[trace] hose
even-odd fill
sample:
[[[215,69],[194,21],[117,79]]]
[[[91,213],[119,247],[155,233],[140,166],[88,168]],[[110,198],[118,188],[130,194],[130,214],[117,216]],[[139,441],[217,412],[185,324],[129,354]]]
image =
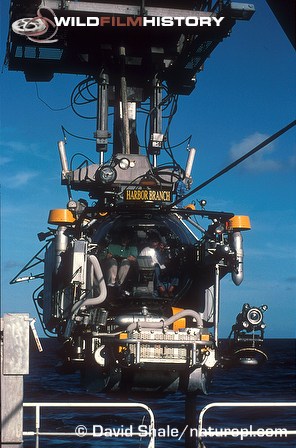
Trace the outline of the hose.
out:
[[[193,310],[183,310],[167,319],[159,322],[146,322],[140,323],[141,327],[141,328],[146,329],[144,328],[151,329],[156,329],[170,326],[171,325],[176,321],[179,319],[186,317],[191,317],[195,318],[197,323],[197,327],[203,327],[203,323],[200,314]],[[135,330],[138,326],[140,322],[133,322],[127,327],[127,331],[131,331]]]
[[[243,259],[244,255],[243,246],[243,238],[240,232],[238,231],[237,231],[233,233],[232,238],[232,243],[235,250],[236,256],[236,265],[233,271],[232,272],[232,279],[235,285],[239,286],[242,283],[244,275],[243,268]]]
[[[93,290],[94,280],[98,282],[100,292],[98,296],[89,298],[89,297],[82,296],[82,299],[75,303],[72,308],[71,313],[73,318],[74,316],[82,306],[91,306],[98,305],[104,302],[106,298],[107,294],[107,290],[102,271],[100,264],[96,256],[92,255],[88,255],[87,260],[90,265],[90,270],[88,280],[90,284],[90,290]]]

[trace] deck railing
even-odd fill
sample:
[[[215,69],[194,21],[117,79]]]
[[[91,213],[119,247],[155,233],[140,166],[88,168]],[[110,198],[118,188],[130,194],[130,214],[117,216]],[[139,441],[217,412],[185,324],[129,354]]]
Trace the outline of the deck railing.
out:
[[[107,403],[81,403],[65,402],[61,403],[51,402],[46,402],[42,403],[38,402],[27,403],[29,402],[23,403],[24,408],[28,408],[32,407],[35,408],[35,430],[31,431],[23,431],[23,437],[35,436],[35,448],[39,448],[40,437],[65,437],[70,436],[80,438],[91,437],[96,438],[96,442],[100,438],[96,432],[95,428],[101,425],[93,425],[92,429],[90,432],[85,425],[80,424],[76,426],[74,432],[67,432],[41,431],[41,409],[48,408],[105,408],[112,408],[117,410],[122,409],[131,409],[131,408],[144,410],[149,416],[150,420],[147,426],[147,431],[134,431],[133,429],[128,431],[120,430],[116,433],[116,438],[125,437],[132,437],[149,438],[147,448],[155,448],[155,419],[152,410],[146,405],[142,403],[117,402]],[[101,439],[104,441],[105,437]]]
[[[23,431],[24,437],[35,436],[35,448],[39,448],[40,437],[63,437],[70,436],[79,438],[90,437],[95,437],[98,442],[100,438],[102,442],[108,437],[112,437],[112,435],[104,433],[104,425],[93,425],[93,427],[101,427],[103,431],[99,436],[95,431],[95,429],[89,430],[83,425],[77,425],[74,432],[67,432],[41,431],[41,409],[48,408],[112,408],[117,410],[122,409],[141,409],[147,413],[149,417],[149,423],[145,432],[138,430],[129,429],[127,433],[124,428],[116,433],[116,438],[136,437],[147,439],[147,448],[155,448],[155,439],[156,435],[154,414],[148,406],[142,403],[121,403],[117,402],[113,403],[55,403],[50,402],[42,403],[23,403],[24,408],[35,408],[35,431]],[[203,440],[208,437],[212,439],[222,437],[234,437],[241,440],[251,437],[267,437],[269,438],[276,437],[278,442],[281,437],[289,441],[291,436],[296,436],[296,429],[278,428],[265,428],[253,429],[252,424],[249,429],[245,428],[240,428],[206,429],[204,425],[204,416],[210,409],[217,408],[248,408],[252,409],[257,408],[281,408],[296,407],[296,402],[236,402],[232,403],[226,402],[214,402],[203,407],[199,415],[197,428],[195,428],[193,436],[199,441],[199,446],[203,446]]]
[[[255,429],[251,426],[249,429],[245,428],[235,428],[211,429],[210,431],[203,426],[204,415],[209,409],[222,407],[229,408],[251,408],[268,407],[272,408],[281,407],[296,407],[296,402],[235,402],[231,403],[227,402],[215,402],[207,405],[202,409],[199,415],[197,433],[197,437],[200,441],[207,437],[234,437],[242,439],[249,437],[277,437],[277,441],[279,437],[287,437],[296,435],[296,429],[290,430],[286,428],[263,428]],[[296,422],[295,418],[293,422]]]

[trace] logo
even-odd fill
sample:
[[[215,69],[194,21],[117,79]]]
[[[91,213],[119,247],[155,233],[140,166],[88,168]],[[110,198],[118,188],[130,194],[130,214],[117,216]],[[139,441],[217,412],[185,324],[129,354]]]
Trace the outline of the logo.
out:
[[[29,40],[36,43],[49,44],[59,41],[53,38],[56,34],[58,30],[58,26],[56,24],[56,20],[57,18],[53,10],[47,7],[40,7],[37,12],[37,16],[33,18],[27,18],[19,19],[12,23],[12,30],[17,34],[26,36]],[[45,10],[47,15],[53,16],[51,17],[43,16],[40,10]],[[40,36],[44,36],[44,38],[39,38]]]
[[[129,188],[124,191],[124,199],[127,203],[128,201],[149,202],[170,202],[172,199],[171,195],[171,191],[167,189],[157,189],[133,188]]]
[[[130,16],[110,16],[90,17],[86,16],[82,18],[78,16],[57,17],[54,11],[50,8],[41,6],[38,10],[36,17],[19,19],[12,24],[12,30],[17,34],[25,36],[31,41],[36,43],[49,44],[57,42],[59,39],[54,38],[60,26],[67,27],[115,27],[119,28],[124,27],[208,27],[214,26],[219,27],[224,18],[223,16],[218,18],[213,16],[209,17],[195,15],[183,17],[164,16],[160,17]]]
[[[54,18],[56,26],[75,27],[175,27],[173,26],[182,27],[192,27],[217,26],[219,27],[224,19],[224,17],[217,18],[213,16],[209,17],[199,16],[194,16],[181,17],[165,16],[161,17],[157,16],[150,17],[134,16],[114,16],[86,17],[82,18],[78,16],[56,17]]]

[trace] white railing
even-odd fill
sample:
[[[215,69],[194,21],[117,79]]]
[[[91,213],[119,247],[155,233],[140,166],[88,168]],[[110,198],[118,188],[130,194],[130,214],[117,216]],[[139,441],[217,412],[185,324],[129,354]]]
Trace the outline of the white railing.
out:
[[[149,426],[147,424],[147,431],[135,431],[129,428],[125,430],[122,428],[117,432],[114,431],[114,437],[118,438],[123,437],[132,437],[149,438],[147,448],[155,448],[155,419],[152,410],[146,405],[142,403],[131,403],[127,402],[123,403],[80,403],[66,402],[62,403],[48,402],[43,403],[37,402],[28,403],[23,403],[24,408],[28,408],[32,407],[35,408],[35,431],[23,431],[23,437],[34,436],[36,441],[35,448],[39,448],[39,441],[41,436],[56,437],[76,436],[76,438],[95,437],[98,441],[100,437],[95,429],[102,425],[93,425],[91,430],[89,431],[85,425],[80,424],[76,426],[74,432],[49,432],[41,431],[41,409],[48,408],[110,408],[121,409],[138,408],[147,412],[150,418]],[[107,436],[112,437],[108,431],[104,431],[102,439],[103,441]]]
[[[211,408],[226,407],[231,407],[235,408],[244,407],[248,407],[252,408],[256,407],[269,407],[273,408],[278,407],[296,407],[296,402],[238,402],[234,403],[224,402],[217,402],[215,403],[211,403],[205,406],[200,412],[198,422],[197,437],[200,441],[206,437],[226,437],[232,436],[243,439],[248,437],[252,437],[256,436],[261,437],[265,436],[270,437],[277,437],[281,435],[285,437],[296,435],[296,430],[289,430],[285,428],[267,428],[253,429],[252,424],[249,429],[245,428],[235,428],[211,429],[210,431],[203,427],[204,414]],[[294,422],[296,422],[295,418]]]
[[[155,439],[156,435],[154,414],[148,406],[142,403],[57,403],[48,402],[44,403],[23,403],[24,408],[35,408],[35,431],[24,431],[23,436],[35,436],[35,448],[39,448],[40,437],[63,437],[70,436],[79,438],[90,437],[95,437],[98,442],[113,436],[117,438],[137,437],[147,439],[147,448],[155,448]],[[139,430],[138,425],[138,431],[134,431],[132,425],[130,425],[131,429],[127,427],[128,431],[121,425],[121,429],[115,429],[114,434],[104,433],[104,425],[93,425],[92,430],[88,430],[85,426],[80,424],[76,427],[74,432],[49,432],[41,431],[41,409],[48,408],[105,408],[126,409],[132,408],[144,410],[149,416],[149,425],[145,426],[146,431]],[[233,403],[225,402],[211,403],[203,407],[199,415],[198,426],[194,431],[194,435],[200,442],[207,437],[235,437],[242,440],[248,437],[276,437],[279,442],[279,436],[285,438],[296,435],[296,429],[276,428],[265,428],[254,429],[251,424],[249,429],[245,428],[233,428],[213,429],[209,430],[204,427],[204,416],[209,409],[218,408],[259,408],[257,407],[281,408],[296,407],[296,402],[237,402]],[[100,427],[102,432],[98,435],[94,427]]]

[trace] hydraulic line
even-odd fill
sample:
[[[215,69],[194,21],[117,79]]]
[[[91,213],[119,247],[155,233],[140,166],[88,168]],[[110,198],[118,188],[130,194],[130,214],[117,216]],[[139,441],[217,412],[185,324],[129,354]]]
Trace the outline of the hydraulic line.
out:
[[[119,51],[121,62],[121,72],[120,85],[121,91],[122,113],[122,120],[123,142],[123,149],[125,154],[130,154],[130,140],[129,125],[128,108],[127,89],[127,85],[125,73],[125,47],[120,47]]]
[[[98,305],[104,302],[106,298],[107,294],[107,290],[102,271],[100,264],[97,258],[93,255],[88,255],[89,269],[89,277],[91,285],[90,288],[93,289],[94,278],[95,278],[99,287],[100,292],[98,296],[94,297],[84,297],[73,305],[71,312],[72,316],[77,313],[79,309],[83,306],[90,306]]]
[[[163,321],[163,320],[159,322],[139,322],[141,323],[135,322],[131,323],[127,328],[127,331],[131,331],[135,330],[138,326],[139,325],[143,328],[148,328],[155,329],[160,328],[167,327],[171,325],[179,319],[186,317],[192,317],[196,319],[197,325],[199,327],[203,327],[203,323],[200,314],[193,310],[186,309],[188,310],[183,310],[180,312]]]

